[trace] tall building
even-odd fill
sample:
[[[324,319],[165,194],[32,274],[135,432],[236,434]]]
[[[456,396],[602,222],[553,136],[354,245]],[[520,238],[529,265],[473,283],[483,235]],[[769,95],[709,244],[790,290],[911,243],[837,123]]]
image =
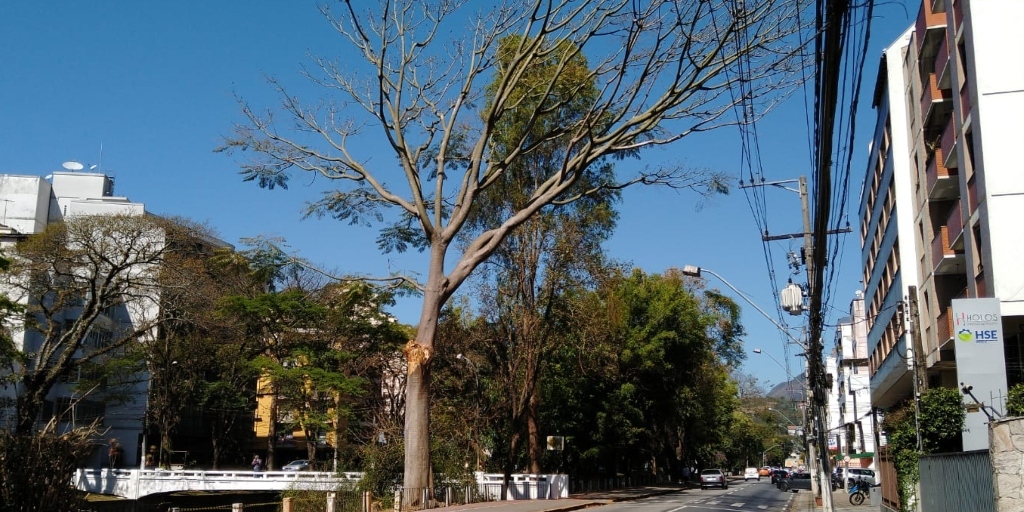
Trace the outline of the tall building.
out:
[[[913,395],[913,340],[917,334],[923,359],[923,387],[959,387],[990,379],[982,392],[974,386],[981,408],[968,409],[967,430],[979,434],[972,442],[965,432],[965,450],[987,445],[984,428],[986,414],[1003,412],[1006,389],[1024,379],[1024,268],[1019,263],[1020,231],[1016,224],[1024,215],[1024,176],[1016,160],[1016,151],[1024,134],[1024,68],[1003,56],[1021,43],[1019,20],[1024,19],[1024,2],[993,0],[921,0],[917,22],[883,53],[873,105],[879,114],[861,200],[862,254],[869,325],[868,341],[872,404],[885,409]],[[957,336],[973,336],[963,313],[954,314],[957,299],[992,299],[1006,357],[988,361],[982,377]]]
[[[859,291],[850,305],[850,316],[840,319],[837,326],[834,349],[836,356],[836,378],[833,386],[837,417],[834,423],[841,464],[848,467],[874,468],[875,445],[873,408],[871,404],[867,344],[867,319],[865,313],[865,300]]]
[[[908,30],[882,52],[872,103],[877,115],[860,201],[861,235],[861,259],[863,275],[865,316],[867,320],[866,349],[868,371],[871,376],[871,404],[883,408],[891,407],[913,394],[912,367],[910,360],[911,338],[901,314],[901,306],[910,289],[918,284],[918,248],[914,243],[914,188],[912,181],[909,141],[910,121],[907,115],[906,80],[904,76],[904,60],[908,53],[912,31]]]

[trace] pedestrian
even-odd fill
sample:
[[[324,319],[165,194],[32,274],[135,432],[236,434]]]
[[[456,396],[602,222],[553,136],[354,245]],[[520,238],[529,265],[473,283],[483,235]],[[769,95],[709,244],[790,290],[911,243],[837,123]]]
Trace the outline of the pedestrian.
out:
[[[254,454],[253,459],[251,463],[254,473],[254,477],[261,469],[262,465],[262,461],[258,454]]]

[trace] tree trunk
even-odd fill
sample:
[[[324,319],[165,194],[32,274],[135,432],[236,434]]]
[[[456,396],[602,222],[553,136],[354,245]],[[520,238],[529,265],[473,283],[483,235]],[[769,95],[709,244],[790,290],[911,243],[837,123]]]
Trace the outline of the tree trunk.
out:
[[[427,282],[416,339],[408,342],[403,349],[407,364],[405,430],[404,503],[409,506],[418,504],[422,490],[429,487],[430,481],[429,411],[430,405],[430,369],[434,342],[440,309],[445,299],[446,278],[443,273],[444,248],[432,247],[431,266]]]
[[[542,442],[538,422],[540,397],[539,386],[534,384],[532,392],[527,404],[526,417],[528,437],[529,472],[533,474],[537,474],[541,473],[541,460],[545,443]]]
[[[266,470],[272,470],[275,468],[275,455],[277,439],[277,425],[278,413],[276,387],[270,383],[270,397],[268,401],[269,408],[268,415],[267,455],[265,460]]]
[[[17,397],[16,406],[17,423],[15,432],[19,435],[27,435],[32,433],[35,429],[36,422],[43,402],[42,398],[38,392],[28,391]],[[61,412],[54,410],[55,416]]]

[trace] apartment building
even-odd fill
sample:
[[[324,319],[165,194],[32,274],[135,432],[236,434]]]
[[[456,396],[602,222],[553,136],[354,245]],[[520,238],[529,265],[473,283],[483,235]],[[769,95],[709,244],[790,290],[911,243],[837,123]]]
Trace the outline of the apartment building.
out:
[[[876,419],[871,405],[867,342],[867,321],[865,313],[865,301],[862,293],[858,291],[850,306],[850,316],[840,319],[837,326],[833,350],[836,355],[836,376],[833,388],[836,405],[835,435],[839,449],[839,458],[845,467],[874,468],[875,436],[874,424]]]
[[[857,355],[866,358],[868,372],[871,376],[870,404],[883,408],[892,407],[912,394],[911,336],[906,326],[901,306],[912,288],[918,285],[918,248],[914,243],[914,197],[910,155],[908,107],[906,95],[907,85],[903,70],[905,57],[908,53],[912,31],[908,29],[882,52],[872,102],[877,115],[860,201],[861,235],[861,258],[864,288],[864,305],[867,331],[865,352]]]
[[[984,362],[992,385],[974,391],[982,407],[968,410],[967,430],[977,434],[977,443],[988,443],[984,436],[985,411],[1001,413],[1007,387],[1024,381],[1024,269],[1019,263],[1020,231],[1016,224],[1024,215],[1024,178],[1015,155],[1024,133],[1024,67],[1003,57],[1024,39],[1018,24],[1024,17],[1024,3],[995,0],[922,0],[916,23],[883,53],[873,102],[878,118],[861,201],[862,251],[869,328],[868,341],[872,404],[885,408],[912,394],[913,317],[917,316],[927,386],[959,387],[971,379],[957,336],[966,331],[954,311],[958,299],[993,298],[1006,357]],[[901,309],[899,294],[918,303],[916,310]],[[979,448],[965,436],[965,449]],[[917,286],[917,295],[909,298],[909,286]]]

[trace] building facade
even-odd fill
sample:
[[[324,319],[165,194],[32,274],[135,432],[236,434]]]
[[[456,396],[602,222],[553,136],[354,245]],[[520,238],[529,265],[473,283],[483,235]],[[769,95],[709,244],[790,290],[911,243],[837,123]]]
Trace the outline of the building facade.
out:
[[[923,365],[921,387],[960,387],[953,301],[958,299],[997,298],[1005,358],[991,362],[993,370],[1006,371],[1005,384],[978,396],[984,410],[1003,412],[1006,388],[1024,381],[1024,267],[1018,264],[1021,245],[1018,219],[1024,218],[1024,175],[1015,155],[1024,133],[1024,67],[1003,58],[1008,50],[1020,44],[1019,20],[1024,18],[1024,3],[995,0],[921,0],[916,23],[883,52],[873,102],[878,117],[861,198],[862,259],[868,326],[868,361],[872,405],[885,409],[914,395],[914,345],[919,343],[919,359]]]
[[[868,363],[867,320],[865,313],[865,301],[862,293],[858,292],[850,305],[850,316],[841,319],[837,327],[834,348],[836,356],[836,376],[833,388],[837,414],[835,435],[838,445],[837,464],[848,467],[874,468],[876,442],[874,433],[875,413],[871,403]]]

